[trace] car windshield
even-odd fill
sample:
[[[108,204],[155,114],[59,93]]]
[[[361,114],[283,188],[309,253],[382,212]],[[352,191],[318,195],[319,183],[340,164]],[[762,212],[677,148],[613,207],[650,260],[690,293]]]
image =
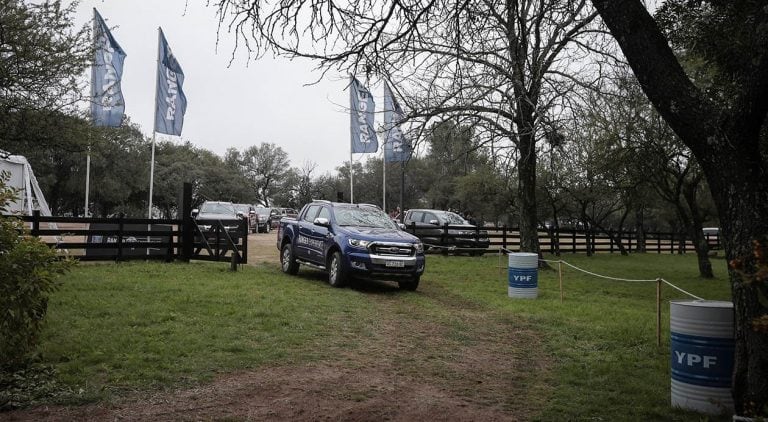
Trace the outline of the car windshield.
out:
[[[255,210],[257,214],[264,216],[269,216],[271,212],[271,211],[269,208],[257,207]]]
[[[200,213],[221,214],[225,214],[236,215],[235,209],[232,204],[228,203],[205,203],[201,206]]]
[[[448,223],[448,224],[457,225],[465,225],[469,223],[460,216],[459,215],[452,212],[444,212],[442,214],[445,219]]]
[[[339,207],[335,209],[335,216],[337,224],[341,226],[355,226],[381,228],[392,229],[396,229],[396,227],[390,218],[382,211],[378,209],[369,207]]]

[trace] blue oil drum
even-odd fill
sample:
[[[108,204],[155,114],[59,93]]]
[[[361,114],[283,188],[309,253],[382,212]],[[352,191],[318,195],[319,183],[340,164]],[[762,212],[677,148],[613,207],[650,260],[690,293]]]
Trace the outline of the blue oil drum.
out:
[[[532,299],[538,297],[538,254],[534,253],[510,253],[508,259],[508,296],[512,298],[527,298]]]
[[[671,301],[670,306],[671,358],[671,406],[712,414],[717,414],[734,409],[730,390],[734,359],[733,306],[732,302],[716,301]]]

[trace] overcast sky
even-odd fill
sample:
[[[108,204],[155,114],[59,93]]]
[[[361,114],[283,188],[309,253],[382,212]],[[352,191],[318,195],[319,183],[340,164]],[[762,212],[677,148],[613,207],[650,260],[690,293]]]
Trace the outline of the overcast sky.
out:
[[[245,50],[238,52],[230,65],[234,43],[232,36],[223,33],[217,49],[216,43],[218,22],[213,8],[205,6],[205,0],[170,0],[81,0],[76,18],[79,25],[87,23],[92,17],[92,8],[96,8],[105,20],[116,40],[127,53],[122,82],[127,114],[133,122],[139,124],[146,136],[152,136],[157,52],[157,28],[161,26],[173,52],[183,69],[185,76],[184,89],[188,102],[181,138],[161,134],[157,136],[178,142],[187,141],[222,156],[229,146],[241,150],[265,142],[275,143],[288,153],[292,167],[302,167],[306,161],[317,163],[316,174],[332,171],[349,159],[348,76],[330,73],[320,84],[308,86],[320,76],[310,61],[265,58],[248,62]],[[366,158],[356,153],[355,161]],[[381,101],[377,98],[377,108],[381,108]]]

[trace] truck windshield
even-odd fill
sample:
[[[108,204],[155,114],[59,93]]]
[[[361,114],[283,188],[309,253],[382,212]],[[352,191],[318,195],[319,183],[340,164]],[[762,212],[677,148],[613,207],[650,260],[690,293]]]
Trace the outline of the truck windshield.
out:
[[[201,213],[218,214],[226,214],[235,215],[236,213],[232,204],[220,203],[205,203],[201,206],[200,211]]]
[[[341,208],[336,208],[335,213],[336,222],[341,226],[356,226],[380,228],[395,229],[397,228],[387,215],[378,209],[370,208],[345,207]]]
[[[246,204],[236,204],[234,206],[237,212],[241,212],[246,215],[248,214],[250,210],[250,206]]]
[[[443,215],[449,224],[456,225],[465,225],[469,223],[460,216],[459,215],[452,212],[444,212]]]

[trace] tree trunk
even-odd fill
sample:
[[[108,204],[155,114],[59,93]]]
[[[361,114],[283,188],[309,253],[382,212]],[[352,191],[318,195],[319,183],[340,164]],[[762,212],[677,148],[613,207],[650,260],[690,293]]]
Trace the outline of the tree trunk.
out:
[[[536,185],[536,166],[537,162],[532,122],[528,121],[522,124],[522,132],[519,136],[518,183],[518,196],[520,208],[520,245],[521,251],[536,253],[540,254],[540,246],[538,237],[537,222]]]
[[[644,225],[644,206],[640,205],[642,206],[637,207],[635,213],[635,222],[636,242],[635,251],[638,253],[646,253],[646,239]]]
[[[690,147],[702,167],[719,213],[725,251],[729,263],[753,254],[753,240],[768,240],[768,170],[760,152],[759,131],[765,120],[768,89],[765,55],[759,50],[746,66],[753,66],[734,76],[744,78],[737,81],[732,92],[734,108],[725,109],[708,95],[695,87],[683,70],[661,32],[643,4],[638,0],[593,0],[593,4],[616,39],[648,98],[685,144]],[[735,355],[732,389],[736,414],[748,416],[767,416],[768,410],[768,330],[762,330],[752,322],[768,314],[768,308],[759,298],[767,289],[764,281],[753,281],[729,265],[734,312]]]
[[[757,157],[746,158],[724,157],[722,162],[742,163],[726,168],[713,162],[703,166],[720,216],[725,251],[728,262],[753,255],[754,241],[768,239],[768,172],[758,162]],[[766,282],[752,282],[729,265],[729,271],[735,315],[735,325],[734,330],[736,346],[734,362],[733,392],[736,414],[768,416],[768,340],[768,332],[753,328],[753,321],[768,314],[768,308],[759,300],[761,288],[765,296]]]
[[[696,198],[696,193],[700,181],[693,181],[690,183],[685,183],[683,187],[683,196],[689,208],[691,217],[688,233],[693,243],[697,256],[700,277],[707,279],[714,278],[712,267],[709,257],[709,246],[703,232],[703,219]]]

